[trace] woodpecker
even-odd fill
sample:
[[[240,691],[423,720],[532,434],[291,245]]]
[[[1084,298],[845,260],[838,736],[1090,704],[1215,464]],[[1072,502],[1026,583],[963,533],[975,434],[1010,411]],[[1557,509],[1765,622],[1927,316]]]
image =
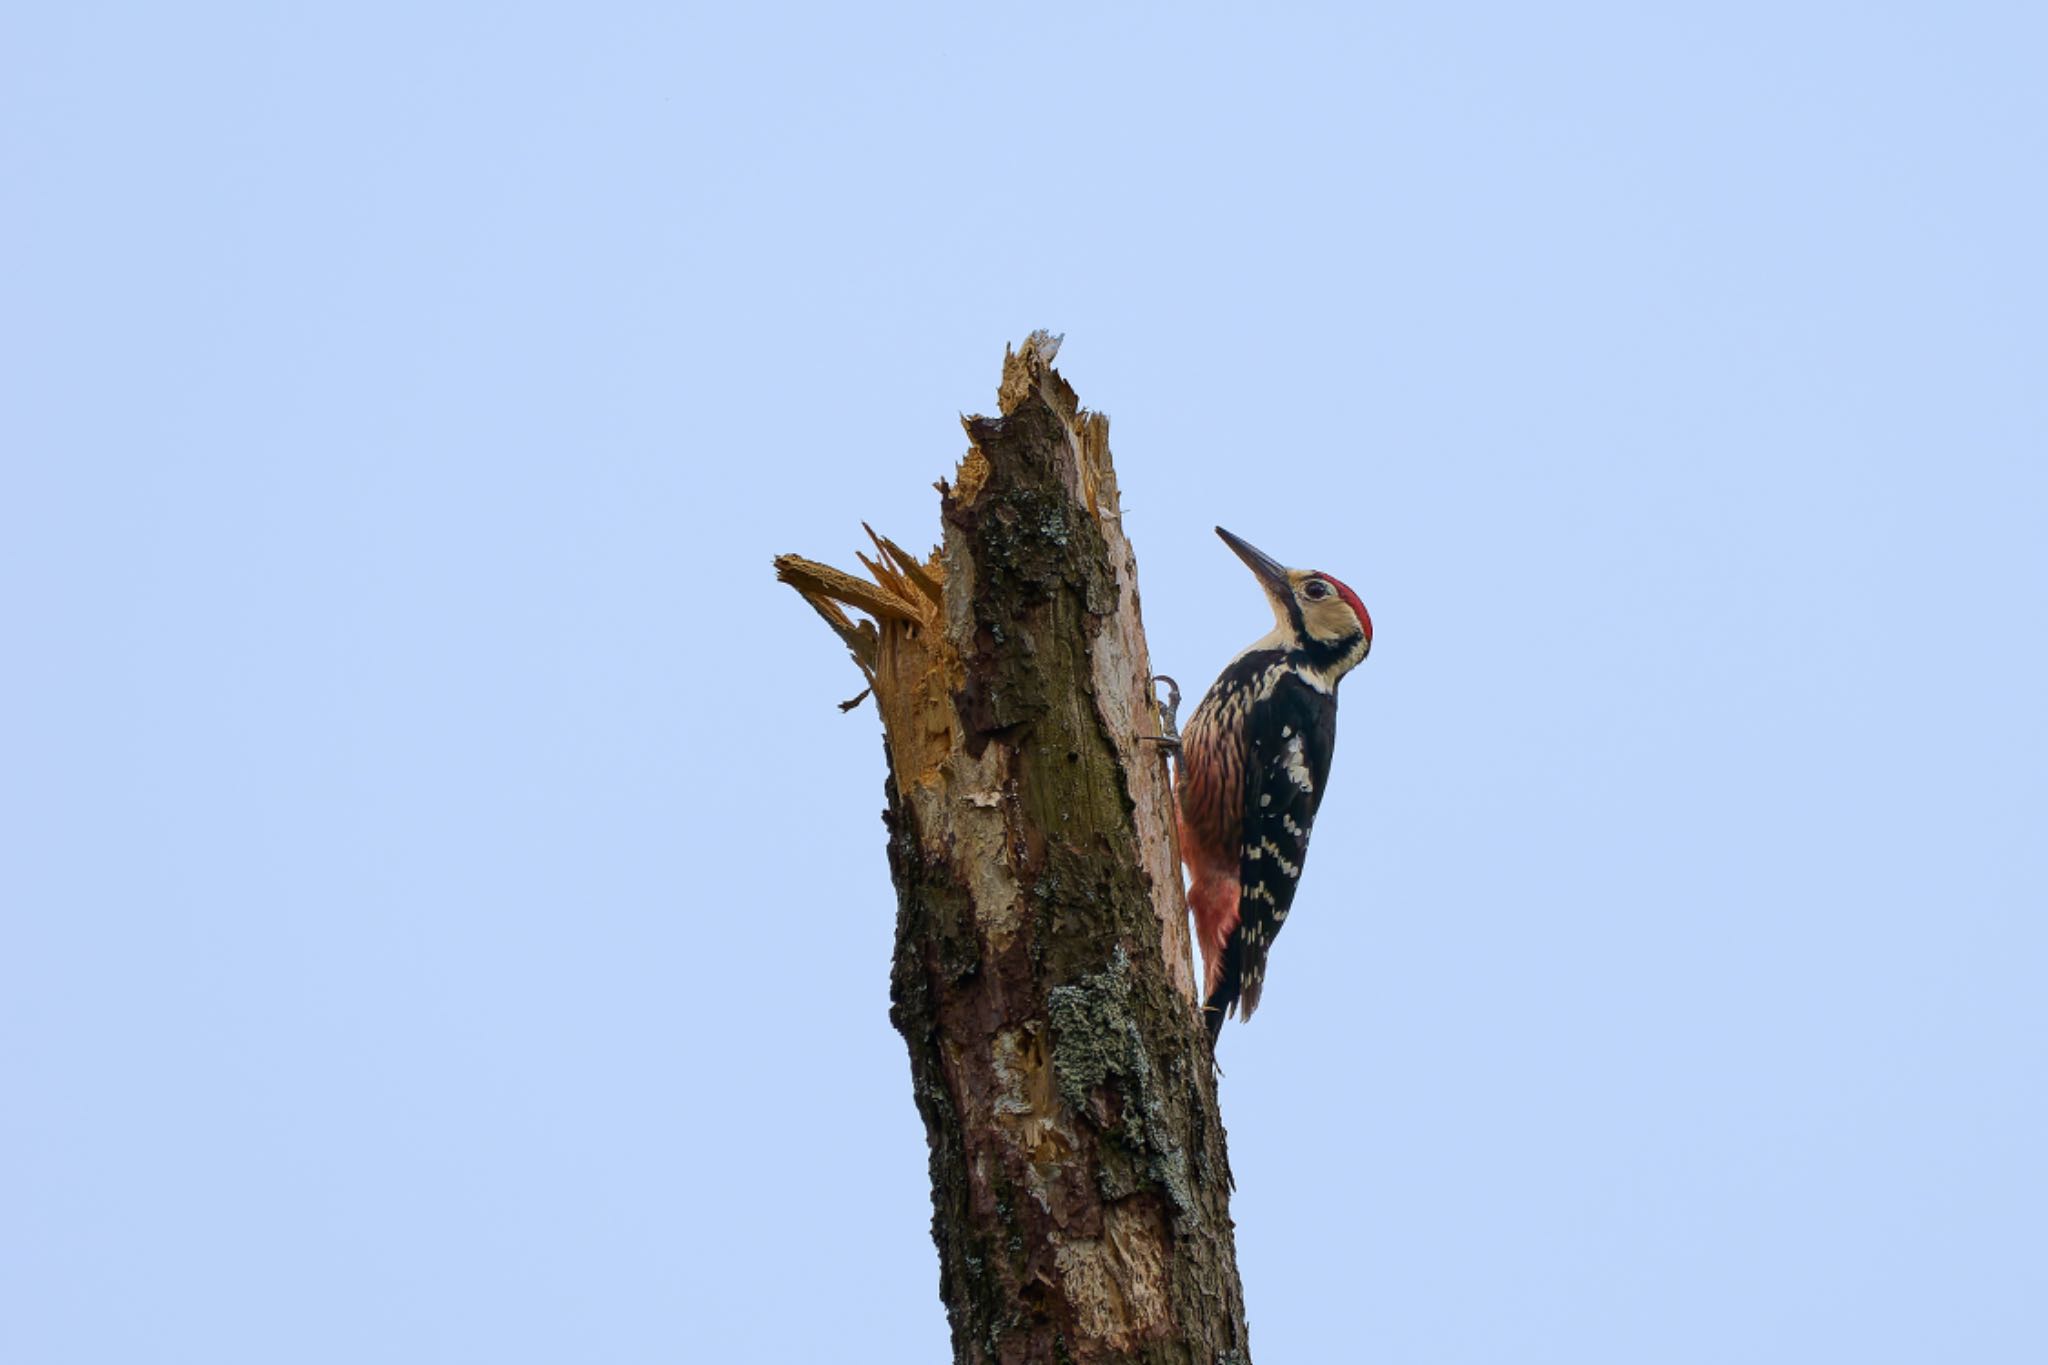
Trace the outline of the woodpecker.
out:
[[[1303,866],[1312,822],[1328,781],[1334,747],[1337,689],[1343,677],[1368,656],[1374,634],[1370,617],[1355,591],[1325,572],[1288,569],[1222,527],[1215,531],[1257,576],[1275,616],[1275,628],[1233,659],[1200,702],[1180,739],[1177,783],[1180,850],[1192,884],[1188,896],[1205,965],[1205,1021],[1212,1045],[1233,1006],[1248,1021],[1259,1003],[1268,952],[1288,913]]]

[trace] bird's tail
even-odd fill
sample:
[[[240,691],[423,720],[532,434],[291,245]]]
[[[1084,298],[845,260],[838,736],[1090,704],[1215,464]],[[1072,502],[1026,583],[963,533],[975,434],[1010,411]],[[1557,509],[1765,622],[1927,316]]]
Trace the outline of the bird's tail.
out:
[[[1238,974],[1234,969],[1238,946],[1234,943],[1226,950],[1226,968],[1215,988],[1208,997],[1203,1007],[1204,1023],[1213,1050],[1227,1016],[1240,1009]]]

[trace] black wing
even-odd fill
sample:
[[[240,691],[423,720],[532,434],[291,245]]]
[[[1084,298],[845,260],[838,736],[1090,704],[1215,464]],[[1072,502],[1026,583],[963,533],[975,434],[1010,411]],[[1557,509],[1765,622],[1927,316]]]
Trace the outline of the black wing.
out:
[[[1289,911],[1306,856],[1311,827],[1329,776],[1334,749],[1336,701],[1290,673],[1282,676],[1266,699],[1254,705],[1249,721],[1250,745],[1240,880],[1240,925],[1233,945],[1238,951],[1241,978],[1232,994],[1239,999],[1242,1018],[1250,1019],[1260,999],[1268,952]]]

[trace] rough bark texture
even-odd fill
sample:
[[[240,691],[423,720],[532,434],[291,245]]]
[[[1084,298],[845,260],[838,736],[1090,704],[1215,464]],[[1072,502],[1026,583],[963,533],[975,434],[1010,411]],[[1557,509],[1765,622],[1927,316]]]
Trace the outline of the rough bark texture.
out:
[[[1159,733],[1130,546],[1122,534],[1105,417],[1085,412],[1050,363],[1057,343],[1040,332],[1005,359],[997,417],[965,420],[973,446],[942,493],[943,547],[925,562],[878,536],[869,582],[790,555],[776,565],[848,644],[874,691],[887,733],[889,859],[899,897],[891,1018],[908,1043],[915,1099],[927,1129],[943,1296],[958,1362],[1249,1363],[1228,1201],[1231,1181],[1209,1054],[1200,1025],[1164,759],[1140,737]],[[842,604],[874,618],[855,623]]]

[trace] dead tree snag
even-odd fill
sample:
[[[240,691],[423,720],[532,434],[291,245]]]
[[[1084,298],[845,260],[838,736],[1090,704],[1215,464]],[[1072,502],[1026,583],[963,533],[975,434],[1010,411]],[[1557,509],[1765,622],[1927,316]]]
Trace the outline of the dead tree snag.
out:
[[[965,419],[972,446],[940,493],[944,544],[926,561],[877,536],[866,580],[789,554],[775,565],[851,649],[885,720],[890,865],[899,897],[891,1018],[908,1045],[915,1099],[927,1129],[941,1280],[957,1361],[1009,1365],[1118,1361],[1204,1365],[1250,1361],[1228,1204],[1231,1180],[1208,1048],[1201,1030],[1165,762],[1142,738],[1159,734],[1131,548],[1122,532],[1106,417],[1085,411],[1051,364],[1058,342],[1039,332],[1005,358],[997,417]]]

